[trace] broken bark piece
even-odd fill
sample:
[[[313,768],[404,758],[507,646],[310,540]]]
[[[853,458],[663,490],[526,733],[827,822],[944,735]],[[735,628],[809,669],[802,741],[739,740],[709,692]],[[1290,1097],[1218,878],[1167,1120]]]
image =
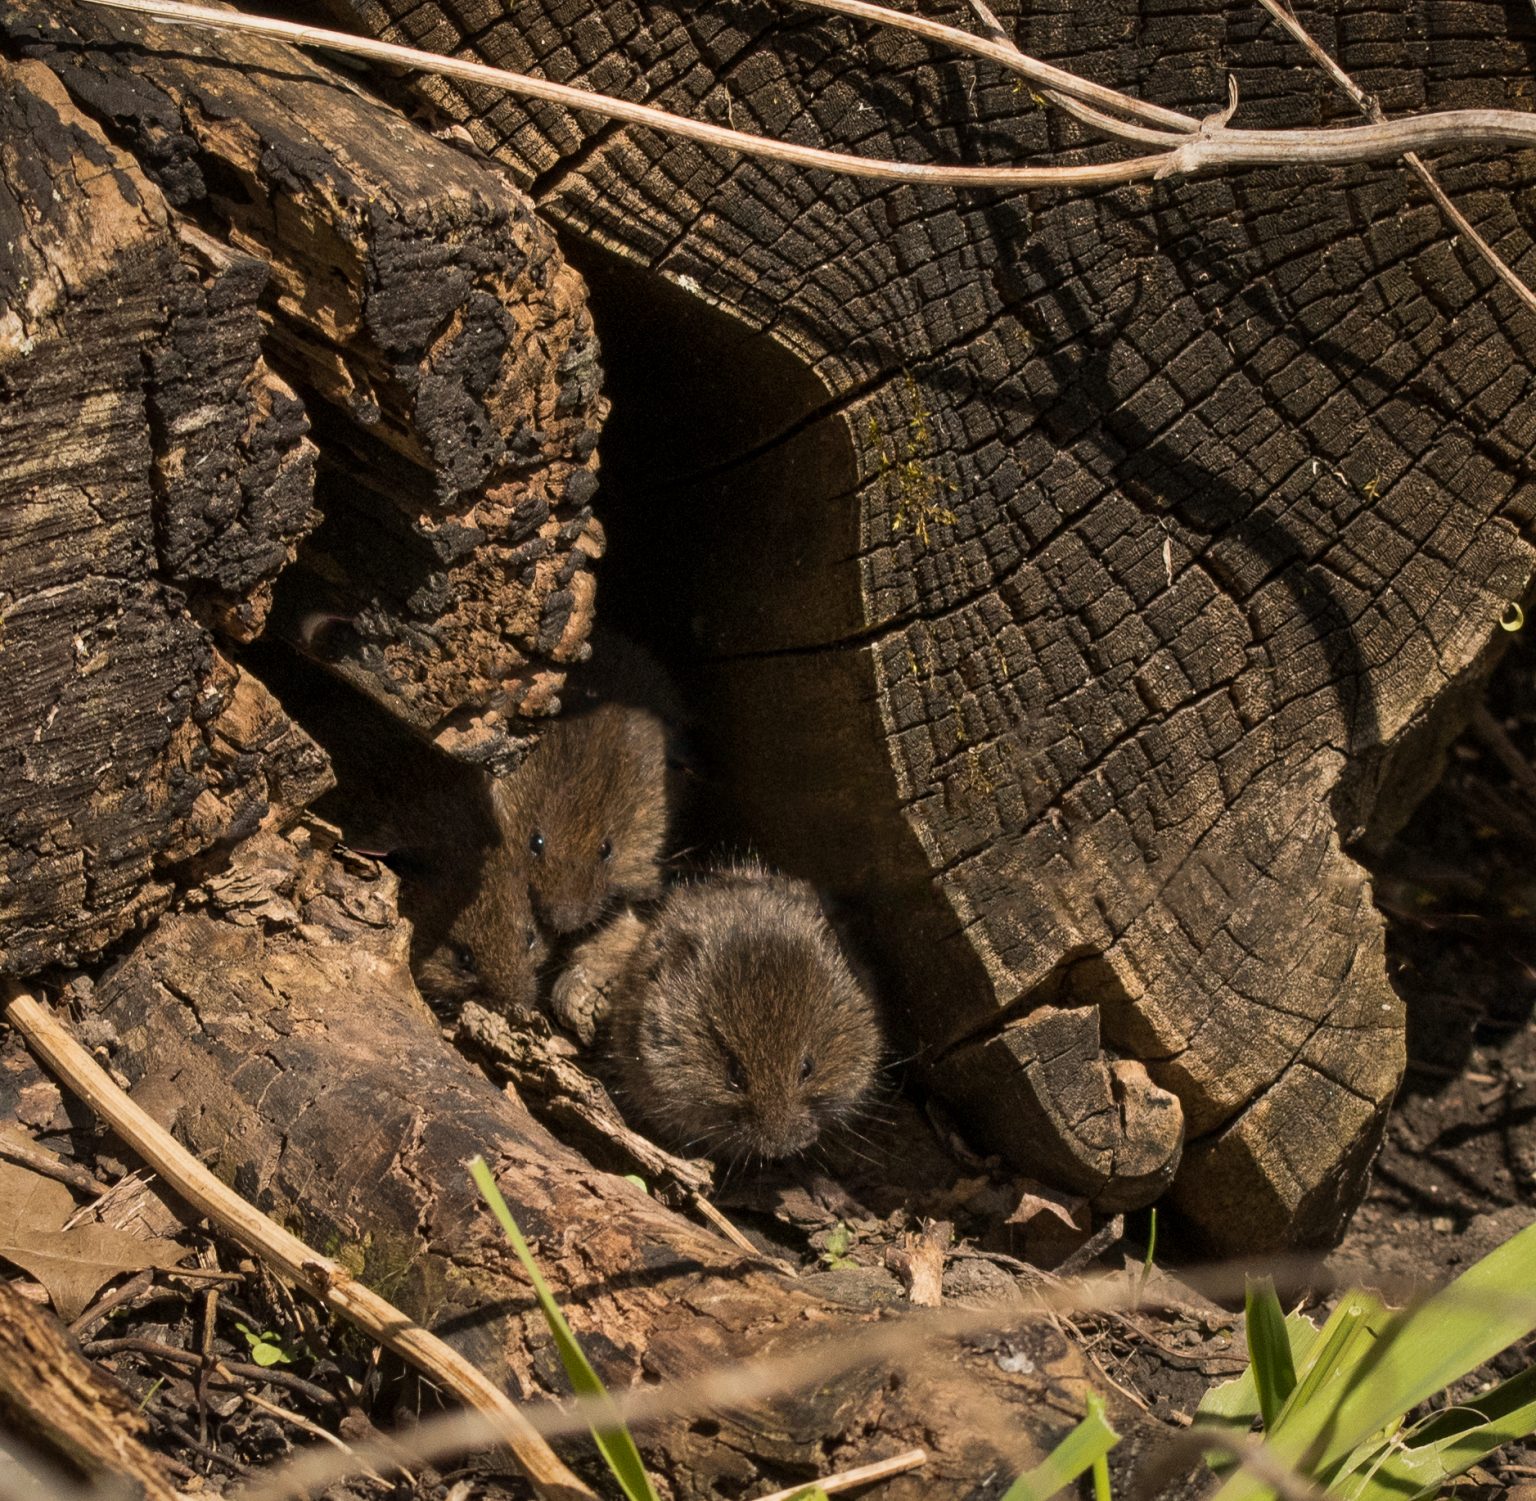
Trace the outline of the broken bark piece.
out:
[[[276,575],[293,558],[297,541],[320,519],[312,507],[315,457],[303,404],[262,357],[258,301],[269,277],[267,262],[230,248],[178,217],[172,221],[184,273],[169,288],[167,337],[149,349],[149,415],[153,442],[160,561],[167,580],[187,590],[192,613],[222,636],[247,641],[264,626]]]
[[[275,393],[255,342],[254,277],[188,254],[158,189],[74,107],[56,77],[40,64],[0,62],[0,507],[5,539],[0,562],[0,969],[21,973],[95,953],[167,903],[173,864],[255,828],[277,799],[301,801],[323,785],[324,761],[281,718],[270,699],[220,656],[174,585],[215,586],[220,611],[259,617],[260,596],[309,514],[304,492],[313,458],[292,404],[264,404]],[[174,559],[163,548],[206,503],[238,494],[243,517]],[[191,403],[194,364],[205,370],[209,394],[230,413],[207,413]],[[229,493],[208,479],[217,471],[242,476]]]
[[[893,1483],[892,1496],[917,1498],[971,1485],[989,1463],[1021,1469],[1079,1418],[1087,1374],[1076,1353],[1044,1322],[1010,1336],[1030,1348],[1033,1365],[1005,1372],[977,1342],[917,1335],[911,1360],[871,1359],[832,1382],[820,1379],[827,1355],[877,1318],[768,1275],[717,1238],[690,1226],[620,1177],[599,1172],[547,1134],[512,1097],[464,1067],[411,987],[388,874],[338,865],[302,824],[287,838],[267,830],[241,845],[225,874],[160,923],[98,983],[94,1000],[119,1042],[109,1062],[174,1120],[183,1144],[272,1215],[299,1226],[366,1282],[388,1281],[396,1303],[440,1332],[491,1377],[529,1398],[557,1383],[555,1354],[511,1251],[476,1198],[462,1163],[477,1152],[485,1155],[574,1327],[611,1388],[697,1376],[719,1365],[796,1355],[805,1384],[784,1398],[647,1423],[637,1437],[683,1498],[714,1496],[727,1477],[740,1488],[800,1474],[810,1454],[835,1467],[928,1438],[932,1462],[919,1481]]]
[[[26,0],[2,20],[13,45],[54,67],[81,108],[111,126],[149,168],[175,207],[215,236],[272,267],[266,298],[273,358],[309,397],[325,457],[317,495],[326,518],[280,587],[277,629],[418,732],[465,759],[514,761],[528,742],[527,718],[556,710],[564,665],[582,657],[596,599],[591,564],[603,551],[603,532],[592,515],[598,431],[606,408],[582,285],[526,199],[506,178],[301,53],[275,43],[202,31],[189,51],[183,31],[123,16]]]
[[[938,1307],[943,1301],[943,1274],[947,1251],[953,1238],[953,1226],[946,1222],[926,1227],[921,1233],[904,1234],[901,1244],[889,1247],[886,1252],[886,1265],[898,1276],[907,1292],[908,1301],[920,1307]]]
[[[124,1391],[83,1358],[55,1317],[20,1296],[0,1277],[0,1414],[6,1434],[87,1482],[113,1486],[114,1492],[141,1501],[176,1501],[177,1491],[153,1454],[140,1441],[151,1425]]]
[[[1092,1006],[1063,1007],[1043,1006],[1010,1024],[992,1038],[954,1048],[935,1069],[935,1081],[948,1095],[965,1095],[990,1140],[1036,1176],[1083,1193],[1105,1212],[1142,1207],[1156,1200],[1173,1183],[1183,1147],[1183,1115],[1177,1096],[1152,1084],[1143,1066],[1133,1060],[1106,1061],[1100,1046],[1100,1013]]]
[[[1002,1123],[1038,1111],[1035,1054],[999,1052],[983,1077],[942,1059],[1035,1006],[1100,1006],[1107,1053],[1135,1060],[1180,1103],[1188,1139],[1174,1194],[1189,1228],[1219,1253],[1326,1241],[1358,1192],[1404,1063],[1402,1011],[1385,974],[1381,925],[1350,844],[1377,818],[1399,818],[1494,654],[1500,616],[1533,580],[1532,360],[1520,313],[1397,166],[1275,170],[1046,197],[872,185],[755,161],[457,82],[418,76],[409,84],[541,192],[540,209],[581,246],[596,316],[624,329],[606,360],[618,415],[604,442],[613,547],[637,574],[628,626],[698,658],[706,744],[733,838],[834,894],[858,917],[904,1037],[988,1147],[1004,1143],[1027,1172],[1036,1148]],[[604,0],[582,10],[536,0],[503,17],[475,0],[328,0],[363,31],[814,144],[889,158],[1039,160],[1081,138],[1052,111],[1030,109],[996,66],[863,21],[750,6],[698,14]],[[1093,56],[1094,79],[1203,118],[1220,107],[1227,71],[1247,66],[1243,119],[1256,126],[1327,123],[1339,108],[1327,79],[1274,64],[1289,43],[1233,33],[1220,11],[1106,0],[1103,23],[1133,41]],[[1502,13],[1391,0],[1362,30],[1336,5],[1317,10],[1318,40],[1394,107],[1524,107],[1530,59]],[[1536,182],[1536,158],[1507,156],[1496,190],[1469,165],[1446,178],[1514,264],[1536,253],[1518,206]],[[1007,1],[999,20],[1027,54],[1082,70],[1086,41],[1058,12]],[[1085,959],[1113,984],[1069,986]],[[1381,40],[1406,34],[1422,45],[1421,60]],[[1112,1085],[1082,1120],[1114,1113]]]

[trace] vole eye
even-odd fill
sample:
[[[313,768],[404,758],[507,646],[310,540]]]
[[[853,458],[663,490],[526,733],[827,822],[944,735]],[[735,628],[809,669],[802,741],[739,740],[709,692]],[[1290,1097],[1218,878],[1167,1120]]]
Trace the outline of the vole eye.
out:
[[[607,861],[611,858],[613,851],[613,847],[611,839],[605,838],[600,845],[598,850],[599,858],[603,861]]]
[[[463,970],[475,970],[475,956],[472,948],[464,944],[453,944],[452,949],[453,956],[457,965]]]
[[[738,1092],[744,1090],[747,1082],[745,1069],[737,1056],[727,1050],[726,1056],[727,1074],[727,1080],[731,1089]]]
[[[809,1053],[802,1061],[799,1073],[800,1082],[808,1081],[815,1072],[815,1060]]]
[[[537,942],[537,930],[530,926],[526,931],[526,945],[527,951],[531,953],[535,949]]]
[[[535,830],[529,840],[529,849],[534,858],[541,858],[545,847],[545,839],[542,832]]]

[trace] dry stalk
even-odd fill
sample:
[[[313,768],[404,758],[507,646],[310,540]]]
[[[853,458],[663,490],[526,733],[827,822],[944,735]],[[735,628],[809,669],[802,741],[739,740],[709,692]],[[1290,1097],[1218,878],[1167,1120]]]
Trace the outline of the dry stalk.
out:
[[[1467,238],[1490,268],[1529,309],[1536,312],[1536,294],[1497,253],[1454,204],[1417,153],[1409,152],[1403,158],[1404,164],[1414,172],[1453,227]],[[1365,92],[1303,27],[1298,19],[1278,0],[1259,0],[1265,9],[1292,38],[1302,45],[1335,84],[1370,121],[1379,122],[1386,118],[1376,97]]]
[[[483,1437],[505,1445],[540,1496],[559,1501],[597,1501],[593,1492],[569,1470],[506,1395],[467,1360],[372,1291],[355,1282],[341,1265],[316,1251],[252,1207],[222,1183],[112,1082],[54,1014],[14,983],[6,981],[4,1015],[61,1082],[79,1097],[187,1202],[234,1239],[333,1310],[477,1410],[485,1425]]]
[[[1445,111],[1352,127],[1276,130],[1231,129],[1229,110],[1210,116],[1189,131],[1188,117],[1157,109],[1027,58],[1032,69],[1049,71],[1051,90],[1075,98],[1074,114],[1114,135],[1146,140],[1146,128],[1119,121],[1085,103],[1085,96],[1118,111],[1177,125],[1177,144],[1154,155],[1069,167],[990,167],[911,163],[867,157],[779,141],[682,117],[654,107],[473,62],[321,28],[162,0],[85,0],[91,4],[188,25],[257,34],[467,80],[743,154],[865,179],[967,189],[1087,188],[1261,166],[1338,165],[1392,159],[1413,153],[1463,147],[1536,147],[1536,115],[1518,111],[1483,109]],[[1009,47],[859,0],[805,0],[810,3],[948,41],[1019,71],[1025,55]]]
[[[926,1463],[927,1455],[923,1449],[913,1449],[889,1458],[853,1468],[777,1491],[756,1499],[756,1501],[787,1501],[803,1492],[809,1484],[814,1484],[827,1494],[835,1494],[908,1472]]]

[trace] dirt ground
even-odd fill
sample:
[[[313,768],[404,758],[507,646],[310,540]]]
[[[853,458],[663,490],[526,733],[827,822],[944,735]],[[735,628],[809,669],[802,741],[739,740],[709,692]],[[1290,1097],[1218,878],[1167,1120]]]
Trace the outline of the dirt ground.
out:
[[[1536,867],[1536,776],[1523,757],[1536,751],[1536,642],[1516,636],[1490,688],[1487,712],[1452,749],[1443,780],[1400,834],[1366,854],[1388,924],[1389,969],[1408,1006],[1410,1065],[1366,1199],[1330,1261],[1332,1268],[1368,1284],[1385,1276],[1429,1285],[1447,1280],[1536,1215]],[[996,1159],[979,1159],[942,1113],[892,1092],[856,1135],[776,1172],[725,1179],[715,1202],[765,1250],[796,1264],[802,1276],[857,1302],[929,1297],[1015,1301],[1055,1273],[1140,1265],[1149,1221],[1145,1212],[1106,1226],[1092,1223],[1084,1205],[1011,1175]],[[246,1262],[246,1276],[211,1294],[144,1278],[136,1296],[114,1309],[99,1305],[76,1322],[84,1347],[144,1402],[158,1445],[190,1484],[197,1475],[215,1493],[307,1440],[299,1419],[336,1431],[367,1432],[368,1416],[388,1422],[403,1390],[371,1352],[330,1330]],[[1172,1432],[1187,1425],[1204,1390],[1244,1367],[1241,1327],[1231,1310],[1167,1281],[1180,1273],[1176,1243],[1165,1237],[1149,1287],[1175,1306],[1110,1315],[1065,1315],[1114,1398]],[[440,1501],[525,1494],[474,1465],[421,1474],[403,1494]],[[1523,1446],[1468,1479],[1460,1494],[1492,1500],[1536,1481],[1536,1446]],[[201,1352],[219,1353],[233,1381],[208,1381]],[[1518,1368],[1518,1350],[1499,1362],[1500,1375]],[[351,1495],[391,1494],[363,1481]],[[239,1269],[243,1259],[226,1249],[221,1265]]]

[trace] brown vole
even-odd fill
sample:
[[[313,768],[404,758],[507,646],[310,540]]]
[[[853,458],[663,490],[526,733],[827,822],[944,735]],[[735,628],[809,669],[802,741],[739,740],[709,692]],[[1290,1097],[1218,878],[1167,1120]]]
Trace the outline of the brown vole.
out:
[[[607,704],[551,724],[521,767],[493,785],[492,793],[501,832],[508,848],[525,860],[529,893],[535,918],[556,933],[587,929],[618,901],[651,899],[661,890],[660,864],[668,826],[666,733],[657,716],[637,708]]]
[[[874,1083],[882,1048],[874,1003],[856,979],[809,884],[744,864],[672,889],[648,922],[629,912],[581,948],[555,991],[557,1012],[606,1011],[617,1094],[623,1107],[673,1146],[724,1158],[783,1158],[807,1148],[823,1130],[852,1116]]]
[[[408,850],[402,873],[402,910],[413,920],[413,967],[420,992],[430,1000],[449,1006],[474,997],[507,1012],[532,1007],[536,1000],[539,968],[548,955],[548,942],[535,921],[528,897],[526,863],[499,840],[486,846],[477,864],[461,844],[453,848],[443,839],[468,833],[463,807],[446,809],[447,816],[429,845]],[[420,849],[421,867],[410,868]]]
[[[320,803],[320,810],[340,824],[351,847],[381,857],[400,877],[399,911],[412,923],[411,959],[418,987],[429,1000],[453,1005],[473,996],[505,1012],[532,1006],[537,999],[537,971],[548,947],[532,916],[527,893],[526,860],[503,840],[489,773],[441,754],[361,696],[323,681],[280,658],[267,666],[268,675],[284,685],[301,721],[330,755],[338,785]]]

